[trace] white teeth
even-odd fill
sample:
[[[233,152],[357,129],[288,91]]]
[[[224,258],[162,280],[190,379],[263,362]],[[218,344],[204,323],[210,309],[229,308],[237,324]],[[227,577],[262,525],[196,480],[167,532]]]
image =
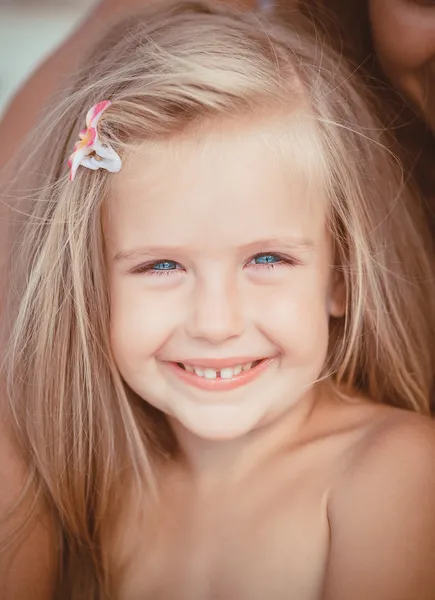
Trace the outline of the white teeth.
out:
[[[214,369],[210,368],[205,368],[194,366],[187,364],[182,363],[184,367],[187,372],[196,374],[198,376],[206,379],[211,380],[217,379],[219,373],[219,378],[224,379],[231,379],[241,374],[242,370],[244,373],[252,368],[252,362],[249,362],[243,365],[237,365],[233,367],[226,367],[219,370]]]
[[[207,368],[204,371],[204,375],[205,379],[216,379],[217,377],[217,372],[215,369]]]
[[[220,377],[223,379],[230,379],[234,376],[234,372],[233,368],[228,367],[230,368],[225,368],[221,369],[220,373]]]

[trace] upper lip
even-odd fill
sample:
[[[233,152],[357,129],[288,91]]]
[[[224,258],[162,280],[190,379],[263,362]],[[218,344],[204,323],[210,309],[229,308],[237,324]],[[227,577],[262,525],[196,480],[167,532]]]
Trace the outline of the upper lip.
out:
[[[224,358],[217,358],[213,359],[209,358],[188,358],[190,359],[172,361],[186,365],[194,366],[217,369],[215,370],[242,365],[269,358],[265,356],[248,357],[244,357]]]

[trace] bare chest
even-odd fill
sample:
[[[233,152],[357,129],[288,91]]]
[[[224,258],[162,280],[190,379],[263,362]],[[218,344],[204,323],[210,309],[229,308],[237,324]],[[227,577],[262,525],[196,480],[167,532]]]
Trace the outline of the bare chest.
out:
[[[227,600],[233,598],[244,600],[282,599],[317,600],[320,596],[329,544],[329,530],[326,512],[326,489],[324,485],[295,480],[292,485],[282,488],[267,488],[267,480],[261,485],[206,499],[191,501],[181,497],[162,508],[154,522],[141,530],[136,527],[136,535],[141,537],[143,542],[136,544],[129,556],[123,574],[118,596],[122,600]]]

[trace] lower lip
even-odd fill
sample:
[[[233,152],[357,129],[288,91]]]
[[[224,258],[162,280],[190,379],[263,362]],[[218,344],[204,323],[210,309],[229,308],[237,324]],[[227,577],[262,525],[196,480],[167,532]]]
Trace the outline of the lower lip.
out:
[[[230,379],[223,379],[219,378],[213,379],[205,379],[181,368],[175,363],[165,363],[177,377],[188,384],[201,389],[211,391],[223,391],[235,389],[249,383],[261,375],[268,367],[274,359],[270,358],[262,361],[256,366],[247,371],[243,371],[239,374]]]

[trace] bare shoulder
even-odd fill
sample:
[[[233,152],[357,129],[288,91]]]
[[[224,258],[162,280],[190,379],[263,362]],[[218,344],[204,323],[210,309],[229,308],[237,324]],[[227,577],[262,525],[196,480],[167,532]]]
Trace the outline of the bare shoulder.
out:
[[[331,527],[331,544],[325,584],[325,598],[337,600],[351,597],[355,600],[372,597],[395,600],[414,598],[432,600],[435,596],[435,500],[435,424],[428,418],[388,407],[365,406],[360,409],[360,435],[356,436],[349,460],[331,494],[328,508]]]
[[[53,598],[56,571],[55,546],[55,538],[51,520],[42,500],[35,496],[24,465],[18,454],[6,419],[2,418],[3,409],[0,413],[0,587],[2,600],[48,600]],[[21,503],[20,499],[28,484],[29,494]],[[30,510],[32,515],[24,529],[22,529]]]
[[[349,469],[337,489],[338,493],[345,492],[349,484],[350,479],[362,481],[365,477],[382,476],[383,486],[388,487],[389,482],[394,482],[404,475],[417,481],[420,476],[427,485],[435,484],[435,420],[409,411],[381,405],[367,405],[362,406],[360,412],[360,419],[358,423],[359,433],[355,438],[355,444],[348,464]]]
[[[416,478],[420,472],[430,473],[435,465],[435,420],[412,412],[387,406],[365,403],[360,406],[356,422],[359,433],[355,438],[355,445],[349,465],[355,477],[362,477],[371,473],[385,471],[386,484],[389,479],[406,472],[409,467]],[[342,481],[346,488],[346,476]]]

